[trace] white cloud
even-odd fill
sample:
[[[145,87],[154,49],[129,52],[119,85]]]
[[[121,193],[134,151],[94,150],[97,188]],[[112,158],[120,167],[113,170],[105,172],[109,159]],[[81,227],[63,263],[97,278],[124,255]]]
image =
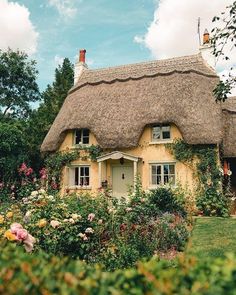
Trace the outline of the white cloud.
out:
[[[155,58],[160,59],[199,53],[199,38],[197,26],[199,16],[201,18],[200,34],[201,38],[206,27],[210,33],[216,24],[211,22],[214,16],[219,16],[222,12],[226,10],[226,6],[232,4],[233,0],[216,0],[212,1],[200,0],[159,0],[158,5],[154,13],[154,18],[147,30],[146,34],[143,36],[136,35],[133,42],[141,44],[147,47]],[[223,70],[226,75],[230,67],[236,66],[236,50],[230,51],[230,46],[226,46],[225,51],[230,58],[229,61],[218,59],[216,66],[221,77]]]
[[[201,19],[201,36],[206,27],[209,33],[214,26],[212,19],[215,15],[219,15],[223,11],[225,11],[226,6],[232,3],[232,0],[216,0],[212,1],[200,0],[160,0],[158,5],[154,13],[154,18],[148,29],[144,37],[138,36],[134,36],[134,41],[138,43],[143,43],[148,48],[149,48],[154,57],[159,59],[193,54],[198,52],[199,44],[199,40],[197,32],[197,21],[199,16]]]
[[[143,36],[137,35],[134,37],[134,42],[140,44],[144,43],[145,42],[145,38]]]
[[[56,67],[63,64],[64,59],[65,58],[58,55],[55,55],[54,60]]]
[[[56,8],[60,15],[64,17],[73,18],[76,14],[77,12],[76,3],[81,2],[81,0],[48,0],[50,6]]]
[[[5,50],[9,47],[14,50],[19,49],[29,54],[32,54],[36,52],[37,46],[38,33],[30,20],[30,13],[28,9],[24,6],[20,5],[16,2],[10,2],[7,0],[0,0],[0,49]]]

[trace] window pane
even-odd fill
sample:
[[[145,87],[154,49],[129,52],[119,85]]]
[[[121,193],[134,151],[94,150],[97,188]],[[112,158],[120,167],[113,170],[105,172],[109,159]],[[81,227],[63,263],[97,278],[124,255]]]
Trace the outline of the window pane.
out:
[[[157,174],[161,174],[161,165],[157,165],[159,166],[156,166],[156,172]]]
[[[169,174],[169,165],[164,165],[164,174]]]
[[[169,183],[174,184],[175,184],[175,175],[170,175],[169,178]]]
[[[162,135],[163,139],[170,139],[170,132],[162,132]]]
[[[164,126],[162,126],[162,138],[165,139],[170,139],[170,126],[168,125]]]
[[[156,165],[152,165],[152,175],[155,174],[157,174],[156,169],[157,166]]]
[[[160,139],[161,134],[161,130],[160,126],[157,126],[153,127],[153,140],[157,140]]]
[[[152,185],[156,185],[157,183],[157,178],[154,174],[152,177]]]
[[[87,137],[83,136],[83,138],[82,143],[85,144],[89,144],[89,137],[85,136]]]
[[[161,175],[159,175],[155,178],[157,179],[157,184],[161,184]]]
[[[89,129],[83,129],[83,136],[85,137],[89,137]]]
[[[83,186],[84,184],[83,177],[80,177],[80,186]]]
[[[79,178],[78,171],[79,173],[78,168],[76,168],[74,169],[74,173],[75,179],[74,177],[75,182],[74,180],[74,185],[78,185],[79,183]]]
[[[86,185],[85,183],[85,185],[89,186],[89,177],[86,177],[85,180]]]
[[[164,184],[169,183],[169,176],[168,175],[164,175]]]
[[[169,173],[171,174],[175,174],[175,165],[169,165]]]
[[[89,176],[89,167],[85,167],[85,176]]]
[[[81,177],[84,176],[84,167],[80,167],[80,175]]]
[[[75,133],[75,144],[80,144],[81,142],[81,130],[76,130]]]

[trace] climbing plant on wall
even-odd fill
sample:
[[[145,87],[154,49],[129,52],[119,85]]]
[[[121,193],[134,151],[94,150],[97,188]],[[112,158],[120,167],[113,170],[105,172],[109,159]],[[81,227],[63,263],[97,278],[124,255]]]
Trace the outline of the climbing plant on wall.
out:
[[[80,145],[82,146],[78,146],[75,150],[67,152],[63,151],[64,152],[57,152],[53,154],[51,154],[46,158],[45,162],[47,173],[48,188],[54,190],[58,190],[61,188],[60,187],[62,168],[71,163],[72,161],[80,159],[82,160],[86,160],[90,159],[92,161],[96,161],[97,157],[101,155],[102,151],[101,147],[97,145],[85,146]]]
[[[196,170],[196,176],[198,180],[198,185],[197,190],[196,201],[198,208],[204,215],[209,216],[228,216],[228,202],[222,191],[222,175],[220,171],[219,163],[218,158],[218,153],[215,145],[191,145],[186,143],[182,140],[179,139],[170,144],[165,145],[178,161],[182,162],[192,167],[195,172]]]

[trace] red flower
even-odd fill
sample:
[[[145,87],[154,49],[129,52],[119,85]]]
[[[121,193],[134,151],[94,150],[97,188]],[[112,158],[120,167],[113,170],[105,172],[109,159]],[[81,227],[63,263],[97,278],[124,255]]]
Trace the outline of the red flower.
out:
[[[26,172],[25,173],[26,176],[30,176],[33,172],[33,169],[32,168],[28,168]]]
[[[20,174],[21,173],[24,172],[28,169],[26,164],[24,163],[22,163],[19,169]]]
[[[47,172],[46,168],[42,168],[39,173],[40,173],[40,178],[42,179],[46,179],[47,177]]]

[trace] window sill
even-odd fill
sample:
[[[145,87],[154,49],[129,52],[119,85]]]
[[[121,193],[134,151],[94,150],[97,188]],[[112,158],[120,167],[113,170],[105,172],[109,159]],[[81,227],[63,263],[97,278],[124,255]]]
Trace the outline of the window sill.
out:
[[[168,183],[166,184],[162,184],[154,186],[148,187],[148,189],[149,191],[154,190],[165,187],[169,187],[174,188],[176,187],[176,184],[172,184]]]
[[[72,145],[72,148],[77,149],[86,148],[90,146],[90,144],[79,144],[77,145]]]
[[[75,190],[92,190],[92,187],[90,186],[68,186],[70,187],[66,187],[66,189]]]
[[[169,140],[163,140],[157,141],[153,142],[155,141],[149,142],[149,145],[157,145],[164,144],[173,143],[173,140],[171,139],[167,139]]]

